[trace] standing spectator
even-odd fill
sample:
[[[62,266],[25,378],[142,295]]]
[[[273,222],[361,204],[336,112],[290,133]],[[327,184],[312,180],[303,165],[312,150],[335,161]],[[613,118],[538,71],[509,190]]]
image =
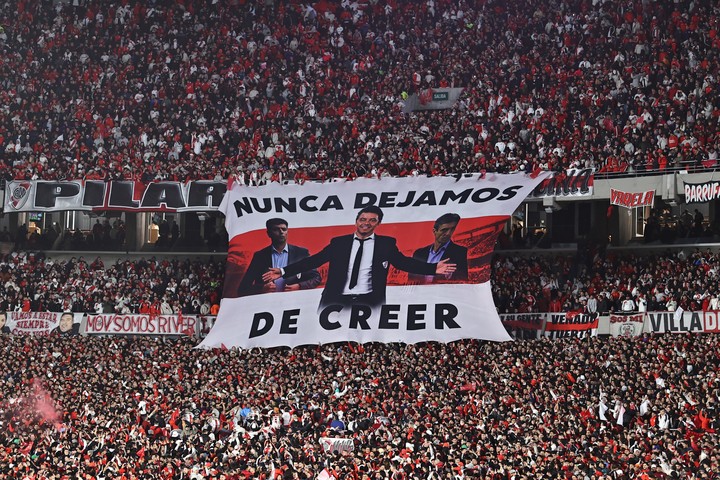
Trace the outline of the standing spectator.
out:
[[[16,233],[15,244],[15,250],[24,250],[27,242],[28,234],[27,223],[21,224]]]

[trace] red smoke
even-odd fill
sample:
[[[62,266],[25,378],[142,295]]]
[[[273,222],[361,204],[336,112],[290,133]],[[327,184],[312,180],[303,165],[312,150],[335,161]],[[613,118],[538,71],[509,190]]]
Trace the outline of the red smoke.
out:
[[[60,421],[61,417],[60,413],[55,408],[53,400],[51,396],[43,387],[38,379],[33,379],[33,385],[35,408],[43,421],[56,424]]]

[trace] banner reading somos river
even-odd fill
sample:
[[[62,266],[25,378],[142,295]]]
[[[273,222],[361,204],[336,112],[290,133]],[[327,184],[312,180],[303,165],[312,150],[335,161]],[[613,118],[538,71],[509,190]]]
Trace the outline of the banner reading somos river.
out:
[[[201,347],[254,347],[291,346],[345,341],[368,342],[392,342],[451,341],[469,337],[499,341],[510,340],[494,307],[490,287],[490,262],[496,240],[511,214],[547,174],[532,176],[521,174],[453,177],[360,179],[351,182],[307,183],[302,185],[232,186],[219,207],[225,215],[230,240],[223,298],[216,322]]]

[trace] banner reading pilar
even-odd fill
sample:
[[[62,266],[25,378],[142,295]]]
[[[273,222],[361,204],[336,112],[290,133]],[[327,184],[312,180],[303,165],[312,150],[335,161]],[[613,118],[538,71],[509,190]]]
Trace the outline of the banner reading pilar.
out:
[[[236,184],[227,192],[219,208],[225,215],[230,240],[223,298],[215,324],[200,347],[270,347],[350,341],[360,342],[392,342],[451,341],[465,338],[510,341],[494,307],[490,287],[490,262],[496,240],[513,211],[548,174],[534,176],[521,174],[453,177],[360,179],[349,181],[251,187]]]

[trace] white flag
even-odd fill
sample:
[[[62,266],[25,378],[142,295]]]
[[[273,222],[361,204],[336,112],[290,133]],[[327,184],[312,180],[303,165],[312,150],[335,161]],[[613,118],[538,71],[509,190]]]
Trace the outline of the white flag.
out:
[[[650,406],[650,402],[648,398],[645,398],[641,404],[640,407],[639,411],[641,416],[646,416],[649,411]]]
[[[674,313],[674,322],[677,323],[682,321],[682,317],[684,312],[683,308],[679,306],[678,305]]]
[[[621,404],[619,409],[618,410],[617,419],[616,423],[619,425],[624,425],[624,421],[623,417],[626,410],[624,406],[624,405]]]
[[[608,409],[607,405],[603,402],[601,401],[599,405],[599,416],[600,420],[605,421],[607,421],[607,418],[605,414],[606,413]]]

